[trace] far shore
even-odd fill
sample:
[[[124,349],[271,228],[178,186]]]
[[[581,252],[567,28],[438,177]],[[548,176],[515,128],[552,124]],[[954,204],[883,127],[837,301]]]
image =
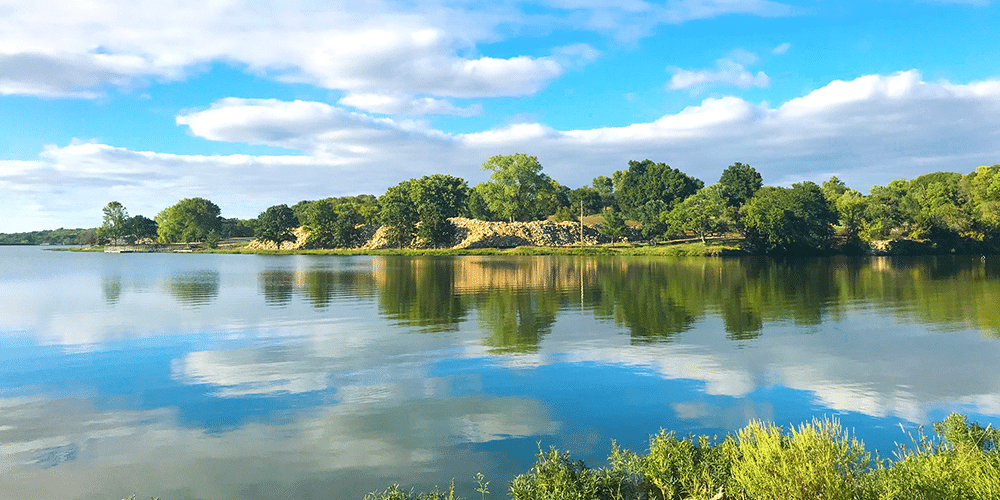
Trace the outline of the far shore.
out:
[[[704,257],[732,257],[758,255],[741,248],[742,238],[727,236],[708,238],[704,243],[696,238],[673,240],[657,243],[640,242],[632,243],[614,243],[554,246],[521,246],[505,248],[393,248],[276,249],[256,248],[247,245],[247,241],[223,241],[215,248],[209,248],[205,243],[197,243],[149,246],[146,252],[155,253],[188,253],[278,255],[327,255],[336,256],[381,255],[421,256],[518,255],[643,256]],[[996,252],[974,246],[949,245],[938,242],[902,239],[880,242],[868,252],[853,248],[801,255],[778,255],[773,257],[808,257],[841,255],[868,256],[975,255],[996,254]],[[54,251],[105,252],[105,246],[47,248]]]

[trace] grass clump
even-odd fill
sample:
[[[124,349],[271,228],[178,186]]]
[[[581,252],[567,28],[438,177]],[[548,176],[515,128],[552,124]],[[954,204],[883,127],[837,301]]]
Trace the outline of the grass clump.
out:
[[[969,422],[963,415],[953,414],[933,426],[935,436],[912,438],[912,447],[900,446],[893,460],[873,459],[861,443],[834,419],[817,420],[787,429],[757,420],[723,439],[696,436],[679,437],[664,430],[650,437],[648,450],[643,454],[623,450],[613,441],[607,467],[590,468],[582,461],[571,461],[569,453],[552,448],[538,453],[532,471],[513,478],[508,493],[512,500],[947,500],[1000,499],[1000,431]],[[369,497],[364,500],[415,500],[411,497]],[[483,500],[488,492],[480,483]]]
[[[916,438],[912,438],[914,445],[910,448],[903,446],[897,451],[895,461],[880,461],[868,480],[868,497],[879,500],[990,499],[1000,499],[1000,430],[984,428],[975,423],[970,424],[964,416],[954,413],[943,421],[933,424],[937,439],[924,436],[921,429]]]
[[[364,497],[364,500],[465,500],[464,498],[455,496],[454,491],[454,480],[452,480],[447,494],[436,488],[430,492],[415,494],[412,489],[408,491],[401,489],[398,484],[393,484],[381,492],[371,492]]]
[[[762,500],[812,500],[816,499],[849,500],[856,498],[861,480],[867,472],[871,461],[862,444],[842,429],[836,420],[815,420],[785,433],[780,427],[755,421],[738,432],[733,456],[730,483],[738,486],[747,497]]]

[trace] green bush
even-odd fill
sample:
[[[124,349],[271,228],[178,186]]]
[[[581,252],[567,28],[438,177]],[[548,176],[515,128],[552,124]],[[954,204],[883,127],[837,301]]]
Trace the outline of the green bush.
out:
[[[762,500],[813,500],[817,499],[846,500],[856,498],[862,476],[867,472],[871,459],[861,443],[844,431],[836,420],[815,420],[793,429],[787,434],[779,427],[756,421],[752,422],[737,434],[736,452],[732,464],[732,480],[751,498]]]

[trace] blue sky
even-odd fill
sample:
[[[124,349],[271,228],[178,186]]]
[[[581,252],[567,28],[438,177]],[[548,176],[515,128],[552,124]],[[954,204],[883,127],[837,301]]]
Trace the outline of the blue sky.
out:
[[[712,184],[733,161],[752,164],[770,185],[839,177],[858,190],[934,171],[971,172],[978,165],[1000,163],[1000,7],[990,1],[571,0],[460,2],[433,0],[350,2],[304,0],[297,2],[210,0],[173,2],[102,0],[80,2],[0,0],[0,232],[100,225],[101,207],[115,199],[132,213],[152,217],[181,198],[201,196],[218,203],[226,217],[252,217],[274,204],[360,193],[380,194],[401,180],[433,173],[459,175],[474,185],[488,178],[479,165],[493,154],[536,154],[548,175],[573,188],[645,158],[663,162]]]

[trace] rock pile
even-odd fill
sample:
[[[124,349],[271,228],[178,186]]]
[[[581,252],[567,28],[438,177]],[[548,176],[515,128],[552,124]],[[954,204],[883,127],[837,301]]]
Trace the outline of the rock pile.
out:
[[[599,233],[600,224],[584,224],[582,241],[579,222],[560,222],[544,221],[522,222],[492,222],[463,218],[451,218],[450,220],[456,227],[456,232],[448,248],[461,249],[494,248],[510,248],[520,246],[556,247],[583,244],[589,245],[605,243],[613,243],[612,239]],[[382,249],[390,247],[387,237],[387,228],[379,225],[363,225],[358,227],[362,244],[357,248],[368,249]],[[251,249],[278,250],[294,250],[307,248],[306,243],[309,232],[301,227],[294,231],[296,242],[283,242],[280,247],[272,242],[252,241],[247,248]],[[640,238],[635,230],[629,228],[623,241],[636,241]],[[423,247],[419,242],[414,242],[414,247]]]

